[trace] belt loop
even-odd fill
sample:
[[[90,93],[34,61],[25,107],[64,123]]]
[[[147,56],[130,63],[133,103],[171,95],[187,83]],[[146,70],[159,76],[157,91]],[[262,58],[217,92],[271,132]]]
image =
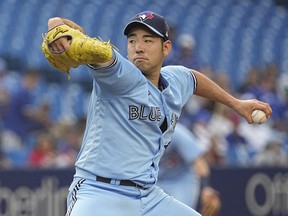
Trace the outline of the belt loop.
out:
[[[99,176],[96,176],[96,181],[98,181],[108,183],[114,185],[131,186],[132,186],[138,189],[144,189],[146,188],[142,186],[137,184],[130,180],[124,180],[112,179]]]
[[[121,181],[116,179],[111,179],[111,184],[118,185],[120,185]]]

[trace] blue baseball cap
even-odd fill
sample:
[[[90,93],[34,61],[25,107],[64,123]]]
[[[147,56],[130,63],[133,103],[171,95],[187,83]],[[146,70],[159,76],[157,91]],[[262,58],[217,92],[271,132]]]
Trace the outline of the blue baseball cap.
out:
[[[141,24],[147,27],[156,34],[164,39],[164,41],[168,40],[169,38],[169,27],[164,17],[156,13],[149,11],[145,11],[140,13],[139,13],[131,19],[124,29],[124,35],[126,35],[127,36],[131,30],[131,29],[137,25]]]

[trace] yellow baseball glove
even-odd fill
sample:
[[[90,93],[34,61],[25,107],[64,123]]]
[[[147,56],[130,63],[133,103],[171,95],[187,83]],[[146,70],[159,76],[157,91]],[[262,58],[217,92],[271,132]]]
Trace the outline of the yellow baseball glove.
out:
[[[69,75],[69,71],[71,67],[75,68],[82,64],[95,64],[108,62],[112,57],[112,46],[108,40],[108,42],[104,42],[98,39],[90,37],[84,34],[84,29],[74,28],[70,27],[68,22],[64,22],[65,24],[57,26],[46,33],[43,38],[43,42],[41,48],[44,55],[50,64],[60,71],[65,72]],[[60,52],[56,52],[51,49],[51,44],[61,37],[66,37],[70,45],[68,49],[64,49],[64,50]]]
[[[219,214],[221,207],[221,201],[220,197],[219,192],[210,187],[204,187],[201,192],[201,212],[202,216],[216,216]]]

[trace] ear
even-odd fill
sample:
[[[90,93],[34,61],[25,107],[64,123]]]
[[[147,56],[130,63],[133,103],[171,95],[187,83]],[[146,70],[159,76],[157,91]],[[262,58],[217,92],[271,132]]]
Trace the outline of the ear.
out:
[[[172,44],[170,40],[168,40],[164,42],[163,45],[163,53],[164,57],[168,55],[170,53],[172,46]]]

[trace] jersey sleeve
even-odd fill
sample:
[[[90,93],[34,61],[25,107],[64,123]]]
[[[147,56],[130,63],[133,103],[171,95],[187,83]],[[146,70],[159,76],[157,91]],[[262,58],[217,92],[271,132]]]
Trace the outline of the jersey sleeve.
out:
[[[176,89],[180,92],[182,100],[182,105],[185,105],[190,98],[194,93],[196,88],[197,82],[196,78],[191,69],[189,69],[183,66],[167,66],[162,68],[162,70],[169,78],[169,82],[172,83],[175,88]]]
[[[124,95],[128,93],[131,89],[135,88],[139,85],[143,84],[144,77],[139,69],[133,65],[130,61],[126,59],[120,54],[115,50],[113,50],[113,62],[109,65],[105,67],[96,67],[90,66],[90,72],[92,76],[101,89],[101,93],[108,96],[117,95]]]
[[[205,151],[203,147],[200,146],[197,139],[192,132],[188,130],[185,126],[178,124],[176,127],[174,134],[173,134],[171,142],[177,150],[177,151],[181,156],[186,163],[190,164],[200,157],[200,156],[204,154]]]

